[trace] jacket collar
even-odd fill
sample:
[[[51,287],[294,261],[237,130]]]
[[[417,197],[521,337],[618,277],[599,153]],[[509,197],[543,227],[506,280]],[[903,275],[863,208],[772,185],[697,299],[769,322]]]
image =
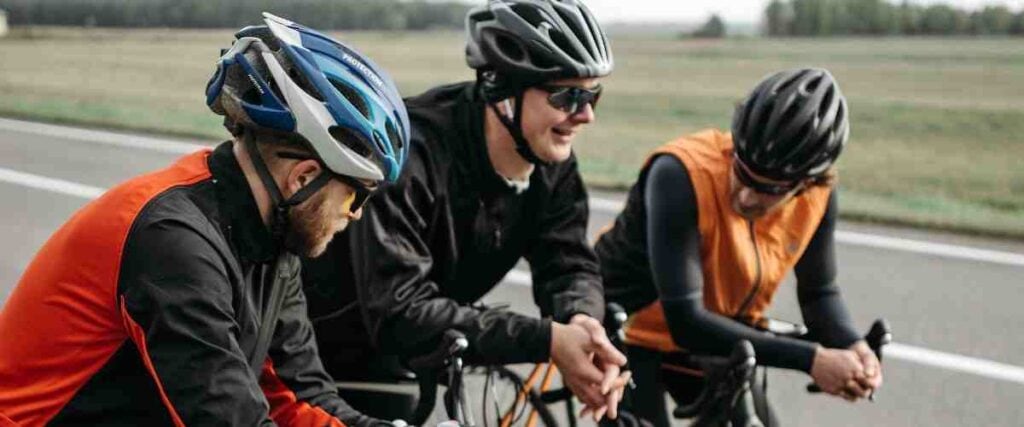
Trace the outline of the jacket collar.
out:
[[[251,190],[242,170],[232,150],[233,141],[226,141],[215,148],[208,161],[217,191],[217,198],[221,214],[220,226],[236,251],[238,256],[250,262],[264,263],[272,260],[277,248],[269,230],[262,221],[259,210]]]

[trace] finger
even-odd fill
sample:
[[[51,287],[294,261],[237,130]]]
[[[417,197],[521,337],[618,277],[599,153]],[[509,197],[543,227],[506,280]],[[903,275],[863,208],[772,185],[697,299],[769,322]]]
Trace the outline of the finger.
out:
[[[623,390],[629,383],[632,377],[632,371],[626,371],[619,375],[619,376],[613,384],[612,386],[612,390]]]
[[[603,416],[604,416],[608,409],[607,405],[603,405],[594,412],[593,420],[596,422],[599,422]]]
[[[875,383],[873,386],[874,389],[877,389],[881,387],[884,381],[883,378],[881,371],[879,371],[877,375],[872,379]]]
[[[571,383],[569,384],[570,391],[586,405],[596,409],[605,404],[605,396],[600,393],[599,386],[595,384],[587,384]]]
[[[574,381],[579,384],[590,384],[588,383],[600,384],[603,382],[605,375],[598,367],[585,356],[579,357],[564,364],[566,366],[557,366],[567,380]]]
[[[620,374],[620,370],[619,366],[609,363],[604,363],[604,379],[601,384],[601,393],[605,395],[611,390],[615,382],[618,378]]]
[[[856,402],[857,398],[852,394],[848,392],[844,391],[839,394],[839,396],[846,400],[850,402]]]
[[[623,391],[620,389],[614,389],[609,395],[606,401],[608,408],[608,416],[612,419],[618,419],[618,414],[617,407],[621,400]]]
[[[615,378],[615,380],[611,383],[611,387],[609,388],[609,392],[622,391],[629,385],[631,377],[631,371],[626,371]]]
[[[593,409],[590,407],[585,405],[583,409],[581,411],[579,415],[579,418],[583,419],[588,417],[592,412],[593,414]]]
[[[845,387],[845,391],[859,397],[866,397],[868,393],[867,389],[861,386],[860,381],[861,380],[853,379],[846,382]]]
[[[867,378],[861,381],[862,386],[869,389],[874,390],[880,387],[882,383],[882,375],[876,375]]]
[[[864,378],[858,381],[862,387],[872,390],[876,389],[881,386],[882,379],[879,371],[875,375]]]
[[[616,365],[621,366],[625,365],[627,361],[626,356],[612,345],[609,341],[605,340],[604,345],[598,345],[596,349],[595,349],[597,357],[606,362],[613,363]]]
[[[876,377],[880,370],[880,364],[878,360],[873,353],[869,353],[863,360],[864,365],[864,369],[866,376],[871,377]]]

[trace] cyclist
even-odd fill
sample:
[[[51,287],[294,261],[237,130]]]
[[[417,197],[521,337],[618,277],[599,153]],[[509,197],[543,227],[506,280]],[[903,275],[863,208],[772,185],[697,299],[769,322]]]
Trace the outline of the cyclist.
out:
[[[497,364],[554,360],[568,386],[599,418],[607,409],[612,417],[624,380],[617,369],[626,359],[609,343],[600,324],[604,303],[597,259],[586,240],[587,195],[571,150],[575,137],[594,117],[594,108],[601,93],[600,78],[612,72],[613,62],[607,39],[590,11],[578,0],[494,0],[471,10],[467,17],[466,62],[477,72],[477,81],[445,85],[406,100],[413,126],[409,168],[399,181],[370,202],[364,220],[328,248],[328,254],[307,264],[305,276],[310,308],[326,367],[339,380],[371,380],[386,368],[365,369],[380,362],[385,354],[407,356],[430,351],[444,330],[454,327],[467,335],[471,344],[466,363]],[[469,306],[491,290],[524,256],[531,266],[535,302],[547,320],[496,309],[482,309]],[[358,306],[347,303],[358,296]],[[588,357],[597,354],[596,366]],[[355,293],[347,284],[356,283]]]
[[[365,57],[325,35],[266,13],[265,26],[244,28],[221,58],[206,91],[208,104],[234,136],[233,140],[181,158],[170,167],[126,181],[83,208],[44,245],[26,271],[0,315],[0,424],[31,425],[374,425],[376,421],[353,410],[338,395],[319,358],[300,283],[298,255],[315,257],[322,252],[333,235],[361,216],[361,205],[377,184],[397,177],[405,156],[408,119],[393,82]]]
[[[662,426],[669,424],[662,394],[665,389],[681,404],[691,402],[701,389],[700,379],[671,368],[681,349],[697,353],[726,354],[734,343],[744,338],[753,344],[760,364],[805,371],[824,391],[855,401],[880,386],[882,378],[878,360],[856,333],[836,283],[834,232],[838,212],[834,163],[849,138],[848,105],[832,75],[824,69],[785,70],[765,78],[735,110],[731,134],[710,129],[676,139],[653,151],[629,194],[626,207],[596,245],[608,300],[621,303],[631,315],[626,326],[627,350],[638,386],[633,413]],[[790,268],[795,271],[799,302],[812,342],[767,335],[756,329],[782,280]],[[766,422],[773,417],[758,387],[753,387],[759,413]]]

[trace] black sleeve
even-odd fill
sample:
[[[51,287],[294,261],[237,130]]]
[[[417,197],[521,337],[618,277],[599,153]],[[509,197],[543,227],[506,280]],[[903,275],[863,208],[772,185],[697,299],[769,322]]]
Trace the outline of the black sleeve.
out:
[[[692,182],[684,165],[673,156],[663,155],[655,159],[649,171],[645,187],[645,205],[647,213],[647,236],[652,272],[663,306],[671,335],[679,346],[695,352],[725,354],[737,340],[746,339],[753,343],[759,364],[809,371],[816,351],[813,344],[793,339],[770,336],[724,316],[705,310],[703,303],[703,282],[696,198]]]
[[[285,286],[285,296],[274,332],[268,356],[273,369],[264,368],[262,380],[264,384],[279,382],[285,387],[263,387],[269,397],[277,390],[277,398],[270,398],[273,413],[289,415],[275,417],[280,422],[287,418],[294,425],[301,424],[305,425],[326,424],[333,416],[348,426],[357,427],[373,425],[376,421],[359,413],[341,399],[332,380],[325,370],[319,357],[313,330],[307,315],[306,297],[302,291],[297,258],[291,257],[293,261],[291,270],[295,272],[288,281],[278,284]],[[294,395],[293,400],[288,392]],[[310,406],[301,405],[307,402]]]
[[[269,406],[237,340],[239,325],[234,321],[233,295],[226,262],[200,232],[181,222],[166,220],[150,224],[132,232],[127,243],[119,285],[128,315],[144,331],[144,345],[157,376],[170,402],[185,425],[213,425],[236,426],[273,425],[268,412]]]
[[[455,328],[465,333],[471,344],[467,359],[475,363],[503,364],[544,361],[549,357],[551,322],[498,309],[481,310],[461,305],[453,299],[444,296],[433,277],[443,276],[443,266],[435,264],[434,250],[443,251],[450,250],[454,227],[445,190],[434,186],[436,173],[425,164],[424,153],[417,151],[414,144],[409,163],[400,181],[372,199],[361,220],[348,232],[358,293],[373,339],[380,348],[406,356],[429,351],[445,329]],[[440,260],[455,254],[437,254]]]
[[[840,290],[836,282],[837,270],[834,236],[838,213],[837,190],[833,190],[829,198],[826,212],[811,241],[795,267],[798,297],[804,321],[809,331],[809,339],[819,342],[826,347],[839,348],[846,348],[860,339],[841,296]]]
[[[586,190],[573,159],[568,166],[571,171],[552,189],[551,199],[540,219],[538,237],[532,242],[526,257],[530,265],[533,278],[534,297],[543,315],[553,317],[555,321],[565,323],[575,314],[586,314],[602,322],[604,313],[604,303],[603,290],[596,255],[587,241],[588,199]]]

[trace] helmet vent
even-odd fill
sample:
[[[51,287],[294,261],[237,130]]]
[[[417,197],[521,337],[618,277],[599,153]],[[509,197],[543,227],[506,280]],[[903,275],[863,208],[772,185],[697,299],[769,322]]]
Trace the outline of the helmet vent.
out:
[[[822,101],[821,106],[818,110],[818,119],[824,119],[826,115],[829,111],[834,102],[835,95],[835,91],[830,91],[825,94],[825,97]],[[841,114],[841,110],[836,112]]]
[[[246,88],[239,98],[244,102],[250,104],[258,105],[262,104],[259,90],[254,83],[250,82],[246,87]]]
[[[313,98],[321,102],[325,102],[324,98],[316,88],[300,73],[289,63],[282,63],[282,65],[287,65],[288,75],[296,85]]]
[[[574,17],[568,14],[560,8],[556,7],[555,10],[566,25],[573,33],[575,39],[580,41],[583,46],[590,45],[586,42],[591,38],[585,30],[580,27],[581,22]],[[561,48],[568,53],[576,53],[576,50],[565,36],[562,34],[562,40],[555,40],[556,44]],[[582,61],[582,58],[578,58],[576,54],[571,55],[576,59]]]
[[[386,124],[386,128],[387,136],[390,142],[395,153],[399,153],[401,149],[403,144],[402,139],[399,135],[392,121],[388,120]]]
[[[340,126],[331,126],[328,130],[329,134],[333,137],[335,141],[350,149],[361,157],[368,158],[373,155],[368,142],[359,134],[346,127]]]
[[[589,28],[590,32],[594,34],[601,34],[601,30],[598,24],[593,21],[591,16],[586,13],[581,14],[581,15],[586,24]],[[597,37],[594,41],[597,45],[594,47],[601,52],[605,52],[607,48],[602,37]],[[598,54],[600,52],[592,52],[590,53],[596,57],[603,56]]]
[[[542,16],[537,8],[521,3],[517,3],[510,6],[511,9],[520,17],[534,27],[540,27],[543,23],[547,23],[547,19]]]
[[[552,42],[564,52],[575,60],[582,61],[582,58],[580,58],[577,50],[573,48],[571,43],[564,33],[560,31],[552,31],[550,34]]]
[[[281,102],[286,104],[286,99],[283,94],[275,79],[269,79],[269,83],[271,90],[278,100],[281,100]]]
[[[501,53],[513,61],[520,62],[526,59],[526,51],[520,46],[518,42],[509,37],[502,34],[497,34],[495,37],[495,45]]]
[[[371,120],[369,107],[365,99],[356,91],[345,83],[333,79],[329,79],[334,88],[340,92],[342,96],[346,100],[359,111],[361,115],[368,120]]]

